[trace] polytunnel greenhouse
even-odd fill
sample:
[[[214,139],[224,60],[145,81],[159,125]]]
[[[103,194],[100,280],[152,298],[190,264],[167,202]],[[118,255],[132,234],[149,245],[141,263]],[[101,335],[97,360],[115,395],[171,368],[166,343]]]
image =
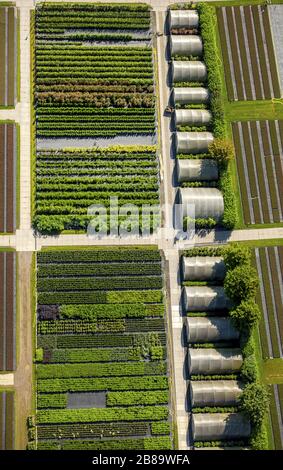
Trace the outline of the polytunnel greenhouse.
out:
[[[199,109],[177,109],[174,114],[174,118],[175,124],[176,126],[183,125],[200,126],[209,124],[212,119],[212,115],[210,111],[209,110]]]
[[[192,415],[192,427],[193,439],[197,441],[229,440],[247,438],[251,435],[251,427],[249,419],[243,413],[198,413]]]
[[[171,29],[178,28],[184,28],[191,29],[198,28],[199,24],[199,16],[197,11],[193,10],[169,10],[169,21],[170,27]]]
[[[208,150],[209,145],[213,142],[214,138],[212,133],[208,132],[176,132],[175,139],[176,137],[176,152],[179,153],[191,154],[206,153]]]
[[[230,309],[233,305],[231,300],[226,295],[224,287],[220,286],[185,286],[182,290],[182,294],[184,306],[186,311],[197,312],[205,311],[222,310]]]
[[[217,162],[211,159],[176,159],[176,169],[178,181],[180,183],[194,181],[213,181],[217,180],[219,175],[218,170],[218,166]]]
[[[173,60],[172,64],[173,82],[202,82],[206,81],[207,77],[207,71],[205,63],[200,61],[177,61]]]
[[[224,261],[222,257],[210,256],[201,256],[187,257],[183,256],[181,262],[182,277],[186,281],[213,281],[217,280],[221,281],[224,279],[226,272],[226,267]]]
[[[224,202],[222,193],[218,189],[214,188],[179,188],[179,201],[182,206],[182,213],[183,217],[186,217],[192,215],[192,207],[194,207],[194,219],[203,218],[212,218],[219,222],[223,216],[224,210]]]
[[[238,404],[239,398],[242,392],[242,388],[238,381],[234,380],[206,380],[204,381],[190,381],[189,390],[190,400],[192,407],[222,406],[234,406]]]
[[[188,56],[201,56],[203,52],[203,45],[202,41],[201,36],[195,35],[170,35],[170,48],[172,56],[177,55],[190,57]]]
[[[243,363],[243,359],[240,348],[222,348],[218,349],[208,348],[188,348],[188,369],[190,375],[201,375],[224,374],[231,374],[239,371]]]
[[[177,104],[183,105],[188,104],[204,104],[209,102],[210,96],[208,88],[198,87],[176,87],[172,89],[171,97],[171,101]]]
[[[235,340],[239,338],[239,331],[234,327],[232,322],[229,317],[187,317],[186,322],[187,337],[188,343],[206,343],[222,341],[230,341]]]

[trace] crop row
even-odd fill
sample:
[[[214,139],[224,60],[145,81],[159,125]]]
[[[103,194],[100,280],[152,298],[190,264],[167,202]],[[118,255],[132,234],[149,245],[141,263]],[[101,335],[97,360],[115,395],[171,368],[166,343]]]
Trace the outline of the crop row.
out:
[[[154,263],[145,263],[139,264],[122,262],[124,263],[112,263],[90,264],[62,264],[64,263],[56,264],[49,264],[43,265],[42,263],[38,274],[39,278],[43,277],[72,276],[87,276],[91,275],[102,276],[114,276],[121,275],[121,271],[125,275],[161,275],[161,266],[160,262]]]
[[[102,161],[89,161],[67,160],[63,163],[65,168],[58,168],[58,162],[54,159],[53,161],[47,160],[42,160],[37,162],[36,173],[38,177],[47,177],[56,174],[60,171],[60,174],[64,176],[69,176],[73,175],[72,168],[76,170],[76,176],[84,175],[86,178],[90,173],[94,176],[105,176],[106,172],[108,176],[120,178],[122,175],[126,178],[130,176],[141,176],[149,178],[157,175],[156,161],[150,163],[142,160],[138,162],[132,161],[120,161],[116,162]],[[94,185],[82,182],[75,184],[59,184],[58,186],[52,183],[40,183],[38,189],[39,190],[52,190],[58,187],[58,191],[71,190],[78,190],[78,192],[82,191],[95,189],[95,183]]]
[[[129,439],[95,440],[85,440],[87,441],[79,440],[43,441],[38,442],[38,450],[101,450],[140,450],[167,450],[173,448],[169,437],[145,437],[137,439],[133,438]]]
[[[150,109],[150,108],[143,109],[139,108],[112,108],[108,109],[100,108],[87,108],[76,108],[75,112],[77,116],[80,115],[86,118],[93,116],[97,119],[110,119],[115,116],[116,117],[122,116],[124,119],[128,117],[139,115],[141,119],[145,120],[153,117],[155,113],[154,108]],[[66,119],[69,118],[74,118],[73,113],[69,108],[57,107],[51,107],[46,108],[37,107],[37,117],[46,116],[46,119],[55,117],[59,113],[66,115]]]
[[[125,305],[121,304],[104,304],[82,305],[60,305],[59,310],[60,318],[72,318],[88,320],[96,318],[107,318],[111,319],[120,318],[133,318],[156,317],[163,317],[164,311],[164,306],[161,304],[129,304]],[[85,265],[87,270],[87,265]]]
[[[67,406],[67,395],[63,393],[58,393],[54,394],[39,394],[37,398],[37,408],[41,409],[54,408],[66,408]]]
[[[153,95],[149,93],[145,94],[125,93],[116,94],[111,93],[108,95],[105,93],[99,94],[95,93],[67,92],[69,93],[59,92],[54,92],[50,91],[46,92],[36,93],[36,97],[37,105],[41,106],[48,105],[54,105],[58,106],[60,103],[66,106],[72,106],[73,113],[75,111],[75,107],[84,105],[89,106],[105,107],[107,108],[111,106],[119,108],[134,107],[153,108],[155,103]],[[139,75],[137,71],[137,75]]]
[[[110,262],[133,262],[160,261],[160,255],[157,249],[133,247],[131,248],[123,247],[116,247],[118,248],[99,249],[95,249],[87,251],[82,250],[50,251],[41,251],[37,253],[37,261],[39,268],[42,263],[46,264],[53,263],[87,263],[91,264],[94,262],[101,262],[105,263]]]

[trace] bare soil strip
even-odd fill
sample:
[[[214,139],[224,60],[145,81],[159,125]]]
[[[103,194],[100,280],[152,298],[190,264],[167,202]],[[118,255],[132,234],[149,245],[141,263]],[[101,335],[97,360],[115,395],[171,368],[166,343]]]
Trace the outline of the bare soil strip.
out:
[[[17,143],[16,134],[16,127],[12,124],[0,125],[0,189],[1,194],[0,203],[0,232],[6,232],[11,233],[15,231],[16,227],[16,219],[15,215],[16,209],[16,187],[15,189],[16,179],[15,174],[17,170],[17,151],[16,147]]]
[[[16,331],[14,306],[15,280],[15,258],[16,254],[13,252],[0,252],[0,270],[1,268],[0,277],[0,371],[10,371],[15,369],[16,364],[15,349],[14,347]]]
[[[15,419],[15,415],[14,392],[0,392],[0,450],[14,450],[14,441]]]
[[[0,75],[0,106],[2,105],[3,106],[5,102],[5,91],[6,73],[5,62],[6,64],[5,55],[5,42],[6,44],[5,37],[6,34],[5,29],[5,8],[0,8],[0,62],[1,66]]]

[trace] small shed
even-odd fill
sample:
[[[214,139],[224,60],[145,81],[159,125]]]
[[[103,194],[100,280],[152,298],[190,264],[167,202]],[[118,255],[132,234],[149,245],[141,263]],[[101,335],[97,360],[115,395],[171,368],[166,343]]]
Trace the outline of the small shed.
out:
[[[177,109],[174,113],[174,121],[176,126],[181,125],[199,126],[208,125],[212,119],[212,115],[210,111],[209,110],[201,109]]]
[[[226,406],[234,406],[238,404],[239,398],[242,392],[242,386],[238,381],[234,380],[209,380],[205,381],[190,381],[189,388],[190,400],[192,407],[198,407],[217,406],[221,407]]]
[[[224,261],[222,257],[212,256],[198,256],[188,257],[182,256],[181,263],[181,267],[183,280],[187,281],[214,281],[216,280],[221,281],[224,279],[226,272],[226,267]]]
[[[193,439],[197,441],[229,440],[248,438],[251,433],[251,425],[249,420],[243,413],[198,413],[196,414],[192,413],[192,427]]]
[[[202,41],[201,36],[197,35],[170,35],[170,48],[172,56],[177,55],[189,57],[190,56],[201,56],[203,52],[203,45]]]
[[[176,169],[178,181],[179,183],[197,181],[214,181],[218,180],[219,173],[218,170],[218,165],[216,161],[212,159],[176,159]]]
[[[190,209],[194,206],[195,214],[195,218],[214,218],[217,222],[221,220],[224,212],[224,202],[222,193],[218,189],[214,188],[179,188],[179,200],[182,207],[182,211],[183,217],[190,216]]]
[[[193,29],[198,28],[199,24],[199,16],[197,11],[195,10],[171,10],[170,8],[169,13],[169,19],[170,29],[181,28]]]
[[[242,366],[243,360],[241,349],[235,348],[221,348],[217,349],[211,348],[188,348],[188,369],[190,375],[195,375],[230,374],[238,372]]]
[[[192,154],[207,153],[209,145],[213,142],[214,138],[212,132],[176,132],[175,136],[176,148],[177,153]]]
[[[171,101],[176,104],[184,105],[189,104],[205,104],[209,102],[210,96],[208,88],[198,87],[177,87],[172,89],[171,96]]]
[[[233,304],[226,294],[225,289],[221,286],[184,286],[182,290],[183,303],[186,311],[197,312],[219,310],[224,310],[232,308]]]
[[[172,63],[172,68],[173,82],[205,82],[207,78],[207,71],[205,63],[201,61],[175,61],[175,59]]]
[[[187,337],[188,343],[206,343],[224,341],[228,341],[237,340],[239,337],[239,332],[234,326],[231,319],[228,317],[211,316],[213,317],[187,317],[186,322]]]

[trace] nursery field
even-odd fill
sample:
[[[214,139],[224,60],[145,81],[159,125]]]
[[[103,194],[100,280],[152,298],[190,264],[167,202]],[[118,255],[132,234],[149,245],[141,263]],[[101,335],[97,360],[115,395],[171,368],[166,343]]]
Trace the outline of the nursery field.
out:
[[[14,442],[15,422],[14,399],[14,392],[0,391],[0,450],[14,450]]]
[[[260,281],[260,291],[257,298],[258,303],[261,308],[263,316],[260,323],[260,336],[263,358],[272,357],[283,357],[282,351],[283,347],[283,290],[282,286],[283,266],[283,246],[276,246],[274,247],[264,247],[255,249],[255,258],[254,262],[257,268]]]
[[[18,53],[17,48],[17,9],[14,7],[0,7],[0,82],[0,106],[15,106],[17,99],[17,57]]]
[[[8,252],[0,251],[0,371],[6,371],[15,370],[16,364],[16,252]]]
[[[162,261],[157,248],[108,247],[101,249],[96,248],[86,251],[44,251],[37,254],[37,287],[38,297],[37,316],[37,416],[37,449],[87,449],[91,450],[138,449],[172,449],[172,434],[170,418],[165,313],[163,297]]]
[[[219,29],[225,73],[227,91],[229,100],[258,100],[276,98],[280,98],[281,94],[278,74],[270,24],[268,14],[267,7],[262,5],[254,5],[252,6],[227,7],[217,8],[218,25]]]
[[[16,200],[17,172],[17,129],[15,124],[0,124],[0,232],[14,232],[16,229],[16,220],[17,204]]]
[[[115,5],[81,4],[45,4],[36,7],[35,24],[35,85],[36,135],[40,138],[85,138],[98,137],[107,138],[123,135],[155,135],[155,109],[151,39],[151,21],[149,7],[143,4]]]
[[[283,178],[282,158],[283,138],[283,121],[251,121],[247,122],[232,122],[233,136],[235,148],[239,182],[243,208],[244,220],[245,224],[263,224],[283,222],[283,196],[282,192]]]
[[[272,430],[274,446],[275,450],[283,450],[283,384],[278,384],[270,386],[270,417],[272,426]]]

